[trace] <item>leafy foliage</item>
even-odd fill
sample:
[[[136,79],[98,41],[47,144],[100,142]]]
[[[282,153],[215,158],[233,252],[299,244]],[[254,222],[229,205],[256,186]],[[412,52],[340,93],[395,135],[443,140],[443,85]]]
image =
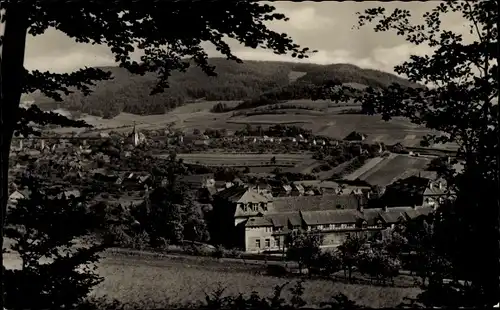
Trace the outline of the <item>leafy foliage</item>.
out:
[[[356,235],[352,235],[343,242],[338,248],[340,252],[340,256],[342,263],[343,270],[346,277],[350,282],[352,279],[352,273],[356,264],[357,260],[361,250],[366,241],[364,237]]]
[[[314,265],[319,258],[321,253],[320,247],[323,241],[323,236],[316,232],[311,232],[293,231],[286,237],[287,251],[287,258],[298,262],[300,267],[298,268],[302,268],[302,266],[309,268]]]
[[[209,237],[207,228],[204,220],[202,211],[195,205],[193,197],[190,197],[182,183],[167,184],[165,187],[159,187],[151,192],[145,202],[136,209],[131,212],[141,226],[141,230],[145,232],[149,237],[151,246],[156,247],[160,247],[167,244],[179,244],[182,240],[201,241],[208,241]]]
[[[24,184],[31,193],[29,199],[22,199],[9,211],[5,233],[6,237],[11,238],[14,242],[10,249],[18,254],[22,263],[20,269],[5,270],[4,279],[7,289],[5,293],[6,308],[23,308],[38,309],[72,307],[80,303],[102,279],[95,272],[95,268],[91,265],[99,259],[98,253],[105,248],[105,244],[92,243],[85,245],[81,245],[82,238],[87,237],[96,229],[105,225],[104,219],[89,209],[85,197],[67,197],[63,191],[43,189],[35,179],[24,179]]]

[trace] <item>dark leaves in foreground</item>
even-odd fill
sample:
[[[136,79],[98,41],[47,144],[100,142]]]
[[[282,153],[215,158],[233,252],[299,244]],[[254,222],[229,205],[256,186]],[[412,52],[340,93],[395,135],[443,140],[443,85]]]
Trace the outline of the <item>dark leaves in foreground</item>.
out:
[[[98,261],[100,252],[106,248],[106,244],[86,244],[81,241],[97,228],[103,225],[102,220],[87,208],[87,200],[84,196],[80,197],[68,196],[65,192],[55,189],[44,189],[34,178],[24,178],[23,184],[29,192],[29,199],[22,199],[9,209],[5,231],[5,236],[13,240],[11,250],[20,256],[22,268],[5,270],[4,278],[6,291],[6,309],[50,309],[72,307],[82,302],[94,287],[102,281],[95,271],[94,263]]]

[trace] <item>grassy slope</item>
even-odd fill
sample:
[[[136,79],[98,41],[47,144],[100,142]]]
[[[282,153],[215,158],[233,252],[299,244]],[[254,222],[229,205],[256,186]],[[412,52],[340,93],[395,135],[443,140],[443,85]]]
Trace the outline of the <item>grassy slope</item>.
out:
[[[249,294],[253,291],[257,291],[261,296],[271,296],[274,286],[286,283],[289,279],[273,277],[263,274],[261,269],[255,266],[228,263],[206,258],[200,258],[196,260],[150,259],[143,259],[135,258],[111,258],[103,260],[98,272],[106,279],[93,293],[98,296],[105,295],[126,302],[145,302],[162,304],[169,303],[176,304],[195,303],[204,299],[205,293],[209,294],[221,287],[226,289],[223,295],[236,295],[240,293]],[[402,302],[404,297],[414,297],[420,290],[413,288],[380,287],[367,285],[347,284],[326,280],[312,279],[305,282],[305,300],[311,305],[316,305],[323,301],[327,301],[338,292],[342,292],[361,305],[375,307],[393,307]],[[287,288],[283,297],[289,298],[289,292]]]

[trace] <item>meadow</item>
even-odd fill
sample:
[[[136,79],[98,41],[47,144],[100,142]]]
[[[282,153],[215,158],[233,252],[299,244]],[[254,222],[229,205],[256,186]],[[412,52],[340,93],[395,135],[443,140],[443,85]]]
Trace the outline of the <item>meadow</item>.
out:
[[[430,162],[431,158],[425,157],[415,157],[407,155],[400,155],[392,154],[384,159],[376,158],[372,159],[353,173],[346,177],[346,179],[353,180],[358,178],[371,184],[385,186],[393,182],[398,179],[402,178],[411,174],[415,174],[419,171],[424,170]]]
[[[225,288],[224,295],[235,295],[242,293],[247,296],[254,290],[262,296],[271,296],[275,286],[283,284],[293,279],[285,279],[266,275],[263,267],[238,263],[220,262],[212,258],[182,259],[123,257],[108,257],[101,262],[98,271],[106,280],[92,293],[96,296],[108,296],[126,302],[142,302],[146,301],[153,304],[181,304],[203,302],[205,294],[209,294],[220,288]],[[346,284],[329,280],[309,279],[304,282],[305,293],[304,298],[310,305],[317,305],[340,292],[344,294],[361,305],[373,307],[393,307],[403,302],[404,297],[415,297],[421,290],[414,288],[384,287],[356,284]],[[290,296],[289,290],[284,289],[284,299]]]
[[[283,278],[267,275],[267,270],[263,261],[254,262],[231,259],[216,259],[208,257],[180,256],[173,255],[158,257],[141,252],[137,255],[129,255],[114,251],[103,253],[103,257],[97,265],[97,273],[105,279],[90,294],[94,297],[105,297],[109,299],[116,299],[125,303],[139,304],[151,306],[184,305],[204,303],[206,294],[210,294],[223,287],[225,296],[235,296],[241,293],[248,296],[254,290],[262,297],[272,296],[273,290],[276,285],[290,284],[283,292],[283,297],[289,301],[290,289],[300,278],[296,277],[288,278]],[[362,306],[378,308],[387,308],[394,307],[403,302],[405,297],[414,298],[422,290],[412,287],[399,287],[379,286],[363,284],[347,284],[340,280],[314,279],[305,278],[304,286],[305,290],[303,298],[310,305],[318,305],[338,293],[343,293],[350,299]],[[15,254],[4,254],[4,263],[6,268],[20,268],[20,260]]]

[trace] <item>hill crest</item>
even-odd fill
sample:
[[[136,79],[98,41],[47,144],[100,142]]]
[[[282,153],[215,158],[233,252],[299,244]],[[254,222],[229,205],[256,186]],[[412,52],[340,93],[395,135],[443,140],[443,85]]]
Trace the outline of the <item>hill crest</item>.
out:
[[[200,68],[193,66],[188,69],[186,73],[173,72],[169,81],[170,87],[160,94],[149,96],[150,91],[156,81],[155,75],[150,73],[143,76],[132,75],[125,69],[117,67],[99,67],[104,70],[112,72],[113,80],[98,82],[92,94],[86,97],[77,92],[64,97],[64,101],[58,104],[40,94],[32,94],[27,96],[34,100],[43,109],[65,108],[71,110],[109,118],[121,112],[145,115],[152,114],[162,114],[169,110],[201,98],[209,101],[226,100],[243,100],[255,98],[264,93],[274,92],[284,88],[288,88],[307,84],[320,85],[326,81],[334,79],[342,83],[361,88],[367,86],[378,88],[387,86],[393,83],[397,83],[403,86],[414,86],[414,84],[393,74],[371,69],[364,69],[351,64],[331,64],[325,65],[305,63],[247,60],[240,64],[221,58],[211,58],[209,63],[216,66],[217,77],[210,77],[205,75]]]

